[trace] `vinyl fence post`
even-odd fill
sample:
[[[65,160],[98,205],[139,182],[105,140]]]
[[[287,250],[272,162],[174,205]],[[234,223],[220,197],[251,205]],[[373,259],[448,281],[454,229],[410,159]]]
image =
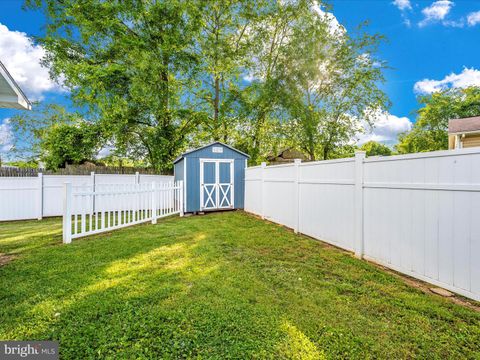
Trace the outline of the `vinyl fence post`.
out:
[[[363,166],[366,152],[362,151],[356,151],[355,154],[355,254],[358,258],[362,258],[364,254],[364,230],[363,226],[364,224],[363,187]]]
[[[180,217],[183,217],[184,215],[184,210],[185,212],[184,205],[185,207],[184,200],[184,182],[180,180],[179,183],[178,181],[180,187],[179,191],[180,201]]]
[[[95,176],[95,172],[91,172],[90,174],[91,180],[91,190],[93,194],[91,197],[91,207],[90,214],[94,214],[95,212]]]
[[[135,175],[135,184],[139,184],[140,182],[140,176],[139,172],[136,172]]]
[[[266,162],[262,162],[261,165],[261,195],[260,193],[261,199],[261,218],[264,219],[265,219],[265,199],[264,201],[265,195],[265,184],[264,186],[265,180]]]
[[[38,173],[38,214],[37,218],[38,220],[42,220],[43,216],[43,175],[42,173]]]
[[[151,205],[151,211],[152,221],[151,219],[152,224],[156,224],[157,222],[157,217],[156,194],[156,186],[155,182],[152,182],[151,188],[152,186]]]
[[[300,175],[300,168],[299,166],[301,162],[301,159],[295,159],[294,162],[294,171],[295,171],[293,200],[294,202],[294,222],[293,220],[294,226],[294,232],[298,234],[299,228],[299,197],[300,191],[299,187],[300,187],[299,181]]]
[[[72,209],[72,187],[71,183],[64,183],[64,199],[63,203],[64,207],[63,218],[63,243],[68,244],[72,241],[71,235],[72,229],[71,217]]]

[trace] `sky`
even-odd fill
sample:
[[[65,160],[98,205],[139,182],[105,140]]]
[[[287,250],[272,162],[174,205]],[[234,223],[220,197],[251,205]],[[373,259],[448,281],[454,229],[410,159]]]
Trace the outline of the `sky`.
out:
[[[376,129],[360,137],[360,142],[375,140],[391,145],[395,144],[398,133],[408,131],[415,120],[415,112],[418,108],[417,96],[430,93],[450,87],[462,87],[480,84],[480,0],[330,0],[332,8],[328,10],[347,31],[353,33],[359,24],[368,21],[367,32],[383,34],[387,40],[380,47],[378,56],[387,62],[389,69],[385,71],[386,81],[382,88],[388,96],[392,104],[388,113],[378,115]],[[69,106],[68,92],[60,85],[49,79],[48,69],[42,67],[39,62],[44,54],[43,48],[32,41],[31,36],[43,35],[45,19],[41,13],[22,10],[23,0],[0,0],[0,59],[20,86],[31,100],[63,104]],[[16,114],[16,110],[0,109],[0,155],[5,153],[12,147],[13,135],[7,119]]]

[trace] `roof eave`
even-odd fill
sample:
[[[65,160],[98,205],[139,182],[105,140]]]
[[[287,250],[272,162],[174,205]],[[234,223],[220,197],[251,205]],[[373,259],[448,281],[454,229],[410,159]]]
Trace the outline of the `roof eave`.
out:
[[[0,103],[4,105],[3,107],[8,107],[18,109],[27,110],[31,110],[31,103],[20,87],[18,85],[0,60],[0,74],[5,80],[8,84],[13,92],[17,95],[16,96],[0,95]],[[2,102],[2,97],[4,99]]]
[[[192,150],[187,151],[183,153],[173,161],[173,165],[179,161],[189,154],[208,147],[217,144],[219,144],[228,148],[245,156],[249,159],[251,157],[247,154],[237,149],[236,149],[229,145],[221,142],[219,141],[215,141],[213,142],[208,144]]]

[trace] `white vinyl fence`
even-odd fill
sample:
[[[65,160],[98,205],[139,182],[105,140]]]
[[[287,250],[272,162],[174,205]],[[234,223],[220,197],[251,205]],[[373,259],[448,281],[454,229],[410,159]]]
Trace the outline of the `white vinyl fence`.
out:
[[[299,232],[354,252],[357,256],[366,258],[403,273],[445,288],[476,300],[480,300],[480,148],[457,150],[395,156],[365,158],[364,153],[357,153],[355,158],[283,165],[250,167],[246,172],[246,190],[245,209],[266,219],[288,226]]]
[[[75,186],[70,183],[64,184],[63,243],[71,243],[72,239],[121,228],[149,221],[155,224],[158,218],[178,214],[183,215],[183,183],[179,182],[160,183],[120,184],[98,185],[94,191],[87,187]]]
[[[45,175],[39,174],[38,177],[0,177],[0,221],[35,219],[40,219],[51,216],[62,216],[63,212],[63,193],[64,183],[69,182],[74,187],[82,187],[85,189],[94,190],[98,187],[107,184],[124,184],[163,183],[173,181],[173,176],[131,174],[133,175],[115,174],[99,174],[91,173],[91,175]]]

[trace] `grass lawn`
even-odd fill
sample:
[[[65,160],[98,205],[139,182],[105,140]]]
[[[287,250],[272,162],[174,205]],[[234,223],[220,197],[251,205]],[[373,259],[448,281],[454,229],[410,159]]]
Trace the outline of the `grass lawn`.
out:
[[[0,223],[0,253],[16,256],[13,260],[0,267],[0,339],[21,340],[59,340],[61,357],[65,359],[105,358],[120,359],[146,358],[281,359],[354,358],[480,358],[480,313],[452,303],[440,297],[426,294],[405,284],[401,279],[347,253],[240,212],[225,212],[203,216],[163,219],[156,225],[146,224],[75,241],[70,245],[61,245],[61,219]]]

